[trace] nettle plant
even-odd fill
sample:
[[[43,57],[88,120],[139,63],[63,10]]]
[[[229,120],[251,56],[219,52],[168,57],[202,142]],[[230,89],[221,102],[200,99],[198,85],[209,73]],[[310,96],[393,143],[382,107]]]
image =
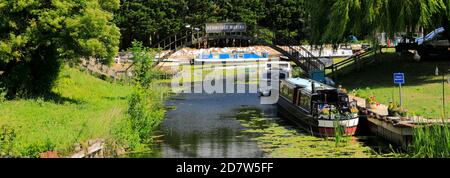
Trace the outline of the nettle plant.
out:
[[[164,114],[161,109],[154,97],[157,93],[152,92],[152,81],[157,77],[154,71],[153,66],[154,53],[151,49],[144,47],[141,42],[135,41],[130,49],[133,55],[132,59],[134,63],[133,68],[133,78],[134,90],[130,97],[128,101],[129,106],[127,111],[131,128],[138,135],[142,142],[147,142],[148,136],[153,130],[160,122],[163,118]]]

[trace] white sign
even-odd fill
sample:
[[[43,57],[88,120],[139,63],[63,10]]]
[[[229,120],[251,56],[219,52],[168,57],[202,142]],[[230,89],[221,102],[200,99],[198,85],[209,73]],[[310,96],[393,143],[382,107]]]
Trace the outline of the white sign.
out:
[[[207,24],[206,25],[206,33],[216,33],[229,32],[227,33],[234,32],[245,32],[247,28],[246,24],[244,23],[209,23]]]

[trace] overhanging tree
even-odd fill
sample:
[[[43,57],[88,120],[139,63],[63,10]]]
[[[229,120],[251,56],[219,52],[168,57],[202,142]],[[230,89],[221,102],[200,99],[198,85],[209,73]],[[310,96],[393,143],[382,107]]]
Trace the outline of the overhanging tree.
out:
[[[118,51],[118,47],[120,38],[120,31],[112,22],[113,16],[112,12],[119,8],[119,0],[51,0],[47,1],[39,0],[2,0],[0,3],[0,70],[4,71],[0,78],[1,85],[6,88],[9,97],[47,94],[50,90],[58,74],[60,68],[60,64],[65,60],[76,60],[82,57],[94,57],[98,59],[103,63],[107,64],[111,62]]]
[[[446,29],[447,37],[450,37],[450,28],[449,24],[450,18],[450,0],[318,0],[316,1],[306,1],[309,17],[308,23],[311,27],[312,39],[315,43],[333,42],[333,43],[342,41],[345,36],[350,33],[362,34],[363,33],[372,33],[378,31],[384,31],[390,34],[397,32],[401,32],[410,31],[420,26],[429,29],[433,29],[439,26],[443,26]]]

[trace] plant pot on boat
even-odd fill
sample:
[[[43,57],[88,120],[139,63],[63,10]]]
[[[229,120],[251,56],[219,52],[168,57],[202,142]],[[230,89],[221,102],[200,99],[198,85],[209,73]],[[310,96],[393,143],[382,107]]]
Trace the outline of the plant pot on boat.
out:
[[[335,118],[339,118],[339,112],[337,108],[331,107],[331,108],[328,106],[320,110],[320,118],[334,120]]]

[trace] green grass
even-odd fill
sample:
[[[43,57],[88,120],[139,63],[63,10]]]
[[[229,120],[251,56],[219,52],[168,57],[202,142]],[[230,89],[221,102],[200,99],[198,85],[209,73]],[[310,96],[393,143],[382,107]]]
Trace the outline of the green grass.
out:
[[[335,57],[337,58],[333,58],[333,63],[335,64],[343,61],[349,58],[347,57]]]
[[[72,68],[64,67],[53,90],[55,97],[48,99],[25,99],[6,101],[0,104],[0,127],[13,128],[16,135],[9,154],[11,156],[36,156],[37,153],[49,149],[56,150],[63,154],[71,152],[75,143],[85,142],[90,139],[102,138],[107,139],[112,137],[111,130],[118,122],[126,117],[127,97],[132,91],[131,87],[114,84],[101,80]]]
[[[385,53],[382,61],[366,67],[359,71],[353,71],[339,76],[336,83],[341,85],[349,91],[356,90],[358,95],[362,97],[367,97],[374,95],[379,103],[387,104],[391,101],[399,103],[399,87],[393,83],[393,72],[401,72],[405,73],[406,84],[402,86],[403,96],[403,104],[404,108],[408,109],[410,115],[421,115],[430,118],[442,118],[442,76],[435,76],[435,69],[437,65],[441,72],[450,69],[450,61],[446,60],[430,60],[418,62],[414,61],[411,56],[400,57],[393,53]],[[450,106],[450,84],[445,83],[447,116],[449,116]]]

